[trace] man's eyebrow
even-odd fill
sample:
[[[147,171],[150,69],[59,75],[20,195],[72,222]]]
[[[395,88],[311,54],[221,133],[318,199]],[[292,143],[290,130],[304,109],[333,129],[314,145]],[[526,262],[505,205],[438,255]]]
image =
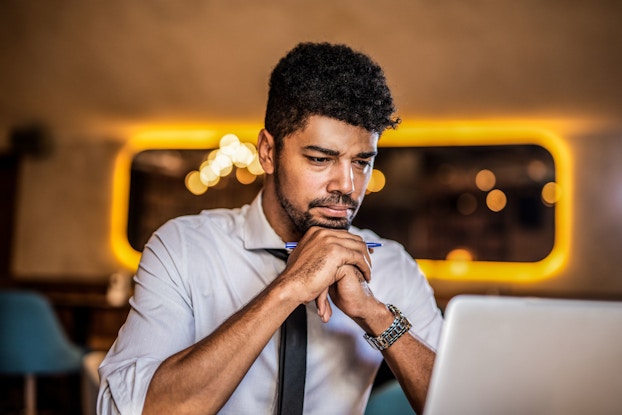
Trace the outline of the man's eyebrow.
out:
[[[318,146],[310,145],[303,148],[307,149],[305,150],[310,150],[319,152],[329,156],[338,156],[339,152],[335,150],[325,148]],[[362,152],[356,155],[357,158],[371,158],[375,157],[378,153],[377,151],[372,151],[368,152]]]
[[[372,151],[368,152],[363,152],[358,154],[357,157],[360,158],[366,159],[367,158],[372,158],[376,156],[377,156],[378,152],[376,151]]]
[[[329,156],[338,156],[339,152],[335,150],[325,148],[313,145],[309,145],[303,148],[306,150],[316,151],[322,153]]]

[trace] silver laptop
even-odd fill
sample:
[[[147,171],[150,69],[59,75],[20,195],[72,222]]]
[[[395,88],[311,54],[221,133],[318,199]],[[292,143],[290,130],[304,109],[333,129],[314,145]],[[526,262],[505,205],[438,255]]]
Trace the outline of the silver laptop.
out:
[[[591,301],[462,295],[452,299],[446,309],[446,317],[426,403],[424,415],[498,415],[519,414],[523,415],[552,414],[568,415],[581,414],[622,414],[622,302]]]

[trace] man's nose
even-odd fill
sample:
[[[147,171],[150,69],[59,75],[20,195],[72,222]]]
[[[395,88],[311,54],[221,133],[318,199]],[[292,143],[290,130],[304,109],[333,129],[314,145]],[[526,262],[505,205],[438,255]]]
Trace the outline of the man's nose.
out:
[[[350,194],[354,192],[354,175],[352,167],[349,163],[345,163],[335,166],[334,170],[333,175],[329,184],[329,188],[327,190],[330,192],[339,192],[343,194]]]

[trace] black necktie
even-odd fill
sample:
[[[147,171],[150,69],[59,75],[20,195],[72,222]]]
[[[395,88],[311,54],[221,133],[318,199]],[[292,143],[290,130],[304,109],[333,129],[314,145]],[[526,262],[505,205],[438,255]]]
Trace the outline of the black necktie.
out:
[[[304,390],[306,374],[307,325],[305,304],[301,304],[290,314],[281,327],[281,338],[279,368],[280,383],[279,388],[279,415],[294,415],[303,413],[304,395]],[[276,257],[287,261],[288,251],[279,249],[267,249],[267,251]]]

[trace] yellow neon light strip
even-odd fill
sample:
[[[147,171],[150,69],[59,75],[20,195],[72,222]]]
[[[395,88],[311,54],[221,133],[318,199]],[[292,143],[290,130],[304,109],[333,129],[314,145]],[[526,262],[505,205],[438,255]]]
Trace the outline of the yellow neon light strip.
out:
[[[556,181],[562,190],[562,195],[555,207],[555,240],[553,248],[547,257],[537,262],[499,262],[475,261],[417,260],[429,279],[465,281],[512,282],[527,283],[554,277],[568,262],[571,237],[571,204],[572,198],[571,155],[564,141],[558,136],[543,128],[524,126],[531,123],[502,122],[456,123],[442,122],[410,125],[404,122],[397,131],[387,131],[379,142],[380,147],[410,147],[535,144],[544,148],[553,155],[556,171]],[[156,129],[139,133],[128,141],[117,157],[114,173],[111,237],[112,248],[119,261],[129,269],[137,269],[140,253],[132,248],[127,239],[127,229],[130,176],[131,163],[134,155],[141,151],[151,149],[207,149],[216,148],[221,137],[228,133],[234,133],[243,141],[254,142],[261,126],[233,124],[207,128],[200,127],[169,129]]]
[[[571,173],[572,162],[570,153],[566,145],[560,137],[545,129],[536,127],[524,127],[530,123],[523,124],[482,122],[467,124],[436,123],[423,126],[404,126],[397,131],[391,131],[382,137],[382,146],[437,146],[535,144],[545,148],[553,156],[556,172],[556,181],[562,190],[562,195],[555,207],[555,240],[553,248],[547,257],[537,262],[506,262],[480,261],[418,260],[419,264],[429,279],[464,281],[511,282],[529,283],[555,276],[568,262],[572,234],[571,225],[572,180]]]
[[[132,270],[137,269],[141,254],[132,247],[127,238],[128,215],[131,165],[135,155],[142,151],[157,149],[210,149],[217,148],[221,137],[227,133],[233,132],[244,141],[254,142],[261,127],[240,124],[213,128],[198,127],[182,128],[160,128],[141,132],[132,137],[120,151],[117,156],[113,174],[113,188],[111,218],[111,243],[114,254],[122,265]]]

